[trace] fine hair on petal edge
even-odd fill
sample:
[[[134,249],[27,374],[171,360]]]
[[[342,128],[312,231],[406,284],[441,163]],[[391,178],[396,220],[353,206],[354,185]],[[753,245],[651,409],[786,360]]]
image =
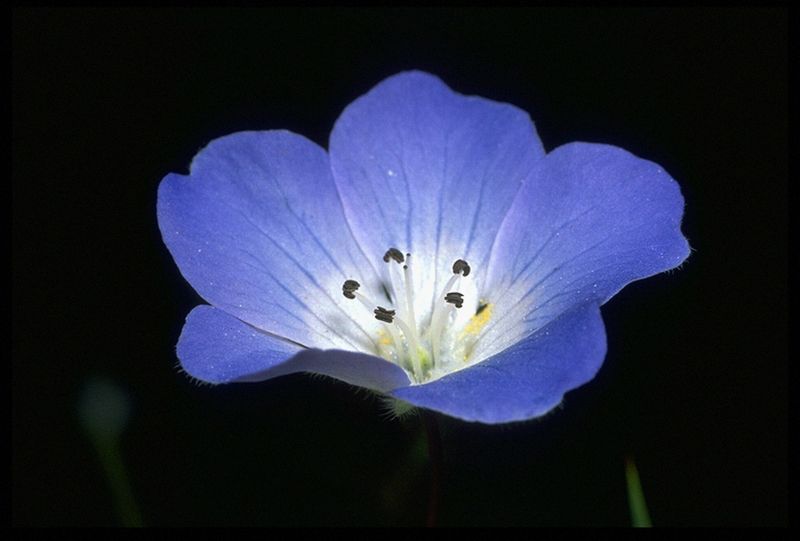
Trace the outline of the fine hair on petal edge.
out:
[[[411,404],[390,396],[375,393],[374,396],[380,401],[381,407],[381,417],[387,420],[394,421],[403,421],[419,414],[419,409]]]
[[[176,362],[174,368],[177,373],[181,374],[187,378],[194,385],[198,387],[214,387],[220,384],[202,380],[192,375],[184,369],[180,362]]]

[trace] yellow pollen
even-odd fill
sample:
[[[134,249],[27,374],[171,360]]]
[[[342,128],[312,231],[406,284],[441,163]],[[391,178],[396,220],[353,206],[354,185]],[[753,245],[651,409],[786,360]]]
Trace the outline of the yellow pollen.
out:
[[[477,336],[483,328],[489,321],[492,315],[494,305],[490,303],[480,303],[484,304],[484,308],[477,314],[473,316],[465,327],[461,334],[462,338],[468,335]]]
[[[387,332],[380,328],[378,335],[378,341],[379,345],[384,346],[392,346],[392,337]]]

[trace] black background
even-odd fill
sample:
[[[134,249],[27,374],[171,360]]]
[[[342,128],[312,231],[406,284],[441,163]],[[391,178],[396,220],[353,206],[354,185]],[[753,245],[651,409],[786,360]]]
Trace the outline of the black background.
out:
[[[457,91],[509,102],[530,112],[547,150],[577,139],[615,144],[662,165],[680,182],[687,202],[684,230],[695,251],[681,270],[630,285],[603,308],[610,351],[596,380],[567,395],[563,407],[541,420],[497,427],[441,419],[446,461],[440,524],[628,525],[623,455],[635,455],[654,523],[662,525],[778,525],[787,523],[787,13],[780,9],[660,10],[390,10],[77,10],[15,9],[13,22],[13,523],[19,525],[112,525],[118,522],[102,471],[76,420],[74,404],[83,380],[90,374],[108,375],[128,389],[135,411],[123,440],[123,451],[146,524],[413,525],[425,521],[426,469],[414,451],[420,437],[419,419],[386,421],[380,403],[344,384],[296,375],[259,384],[197,387],[175,370],[174,347],[185,315],[201,301],[181,277],[159,237],[155,214],[156,185],[168,171],[185,172],[194,153],[213,138],[236,131],[287,128],[326,146],[330,129],[343,107],[386,76],[411,67],[434,72]]]

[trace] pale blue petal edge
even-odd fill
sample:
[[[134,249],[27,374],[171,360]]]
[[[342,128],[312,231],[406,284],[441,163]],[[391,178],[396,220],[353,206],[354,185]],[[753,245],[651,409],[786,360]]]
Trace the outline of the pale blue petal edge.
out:
[[[297,372],[308,372],[329,376],[354,385],[385,392],[409,384],[408,376],[401,368],[381,358],[361,353],[337,350],[307,349],[263,332],[214,307],[202,305],[193,309],[188,316],[177,346],[177,354],[183,369],[190,375],[200,380],[212,383],[259,381]]]
[[[168,174],[159,186],[157,208],[159,224],[163,239],[185,278],[205,300],[255,327],[310,347],[367,350],[374,344],[373,321],[352,318],[359,308],[351,304],[341,295],[341,285],[346,279],[357,278],[367,291],[379,291],[377,277],[350,233],[332,176],[327,153],[308,139],[287,131],[238,132],[215,140],[194,156],[189,176]]]
[[[430,409],[464,420],[493,424],[527,420],[544,415],[560,403],[565,393],[592,379],[602,365],[606,352],[606,338],[604,326],[598,306],[590,303],[567,312],[531,336],[500,353],[478,364],[427,384],[397,389],[391,395],[419,407]]]

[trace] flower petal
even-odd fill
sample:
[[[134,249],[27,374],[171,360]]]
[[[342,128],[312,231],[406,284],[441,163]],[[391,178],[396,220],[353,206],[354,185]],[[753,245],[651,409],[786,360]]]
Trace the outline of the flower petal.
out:
[[[330,141],[331,163],[347,216],[360,243],[373,258],[381,257],[389,246],[412,252],[418,261],[426,263],[417,267],[418,298],[428,302],[451,275],[452,262],[459,258],[480,262],[487,262],[493,239],[523,180],[535,162],[543,157],[544,150],[527,113],[511,105],[455,93],[435,76],[416,71],[402,73],[385,80],[349,105],[336,122]],[[485,269],[476,269],[475,278],[485,275]]]
[[[377,324],[367,313],[356,323],[350,317],[359,310],[340,294],[343,281],[358,275],[368,289],[378,290],[378,278],[351,235],[330,170],[327,154],[319,147],[301,136],[285,131],[236,133],[213,141],[193,159],[189,176],[170,174],[160,183],[158,199],[158,218],[163,238],[184,276],[207,301],[256,327],[307,346],[370,350]]]
[[[380,391],[386,391],[409,384],[408,377],[401,368],[380,358],[360,353],[335,350],[306,349],[263,332],[214,307],[202,305],[195,308],[188,316],[177,346],[178,357],[184,370],[192,376],[204,381],[216,383],[259,381],[297,372],[308,372],[326,375],[352,384]]]
[[[560,403],[565,393],[592,379],[602,364],[606,351],[605,329],[597,305],[589,304],[570,311],[518,344],[480,363],[427,384],[399,389],[392,392],[393,396],[420,407],[431,409],[466,420],[493,424],[524,420],[543,415]]]
[[[601,305],[628,283],[678,266],[689,255],[689,246],[680,229],[684,203],[678,184],[657,164],[641,159],[619,148],[600,144],[572,143],[558,148],[536,165],[510,210],[498,235],[492,256],[487,300],[495,304],[494,315],[477,345],[476,356],[486,358],[517,342],[573,306],[593,301]]]

